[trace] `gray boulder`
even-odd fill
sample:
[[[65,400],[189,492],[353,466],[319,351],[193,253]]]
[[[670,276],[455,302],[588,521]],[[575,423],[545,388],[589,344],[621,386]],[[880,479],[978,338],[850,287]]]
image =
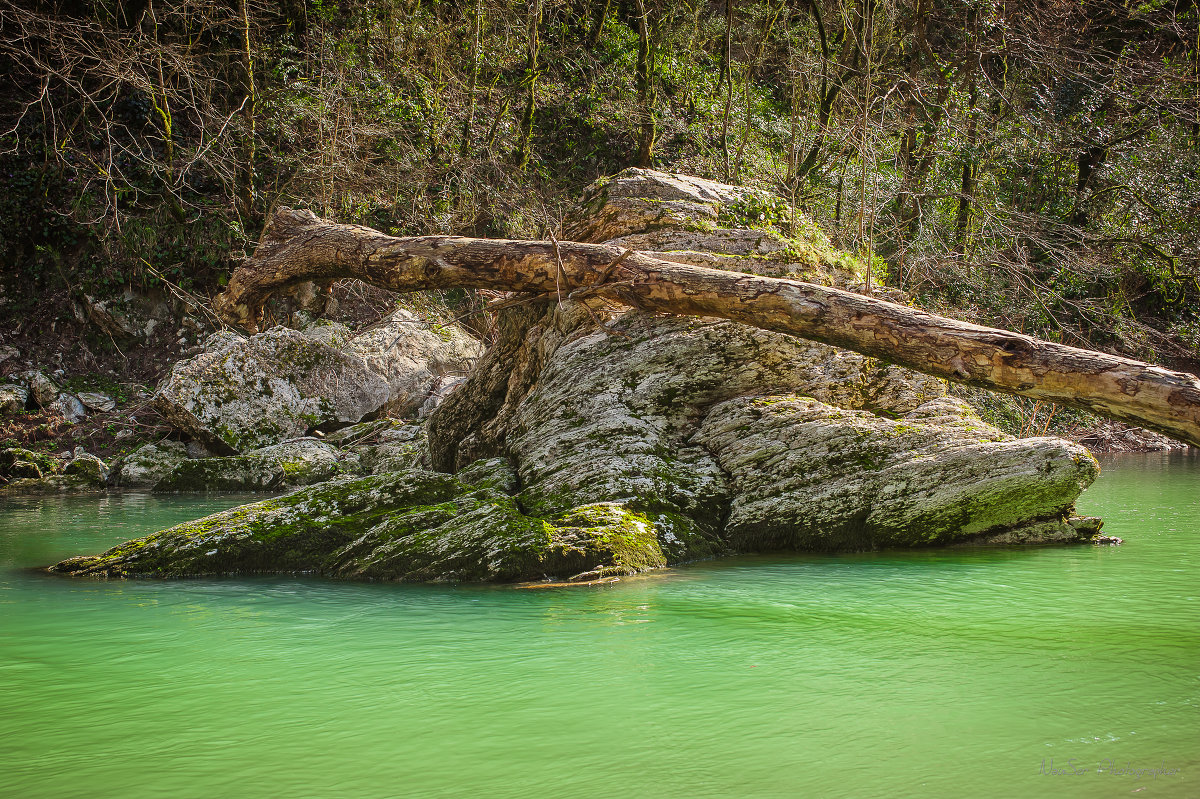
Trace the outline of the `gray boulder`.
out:
[[[25,409],[30,394],[27,389],[15,384],[0,385],[0,415],[11,416]]]
[[[374,327],[348,341],[346,351],[362,357],[368,368],[388,381],[390,393],[386,407],[388,415],[411,418],[434,395],[448,391],[447,377],[464,376],[484,350],[482,344],[455,324],[431,326],[409,311],[400,308]]]
[[[68,422],[74,424],[86,419],[87,411],[84,405],[75,395],[66,392],[59,394],[56,399],[44,408],[49,412],[59,414]]]
[[[746,203],[753,198],[765,199],[765,195],[755,190],[684,175],[630,167],[614,177],[599,180],[586,189],[579,205],[567,219],[564,231],[565,238],[578,241],[605,241],[629,234],[662,229],[703,231],[716,227],[722,206]]]
[[[430,465],[427,437],[423,427],[416,425],[403,425],[382,430],[375,437],[373,443],[357,443],[349,448],[359,460],[362,469],[372,474],[380,474],[415,469],[427,469]]]
[[[177,363],[155,394],[154,406],[172,425],[198,439],[217,452],[230,455],[298,437],[315,428],[355,423],[384,406],[390,395],[389,383],[365,365],[363,359],[335,348],[295,330],[275,328],[245,339],[232,335],[210,336],[204,353]]]
[[[1046,538],[1053,528],[1054,539],[1074,538],[1075,529],[1066,523],[1076,497],[1097,477],[1100,468],[1084,447],[1056,438],[1013,439],[982,422],[964,402],[947,398],[924,404],[897,420],[833,407],[804,396],[740,397],[712,407],[694,440],[713,454],[730,478],[733,496],[724,530],[729,545],[741,551],[788,550],[846,550],[941,544],[1004,532],[1016,537],[1023,528],[1036,528],[1039,538]]]
[[[102,487],[106,485],[109,470],[104,461],[96,456],[82,451],[77,448],[76,452],[62,470],[64,475],[80,478],[88,483],[97,487]]]
[[[97,392],[79,392],[76,396],[87,410],[98,412],[106,412],[114,410],[116,406],[116,402],[114,398],[108,395]]]
[[[180,462],[153,487],[156,492],[172,492],[271,491],[323,482],[341,473],[358,471],[357,461],[330,445],[312,438],[303,438],[249,451],[246,455],[185,460]]]
[[[152,444],[148,444],[121,458],[113,464],[108,481],[123,488],[153,488],[180,463],[188,459],[186,447],[183,443],[171,440],[165,440]]]
[[[17,374],[13,376],[28,386],[29,395],[38,407],[45,408],[50,405],[58,399],[59,391],[57,384],[43,373],[36,370],[29,370]]]

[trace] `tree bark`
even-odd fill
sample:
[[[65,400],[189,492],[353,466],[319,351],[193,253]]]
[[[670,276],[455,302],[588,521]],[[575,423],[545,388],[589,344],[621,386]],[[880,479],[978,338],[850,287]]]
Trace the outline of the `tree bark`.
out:
[[[394,238],[366,227],[326,222],[310,212],[280,208],[269,223],[254,255],[234,272],[224,293],[213,300],[225,320],[256,331],[265,301],[275,291],[303,281],[353,277],[395,291],[476,287],[577,299],[599,297],[650,311],[722,318],[837,346],[956,382],[1075,407],[1149,428],[1200,447],[1200,378],[1129,359],[1040,340],[1022,334],[974,325],[831,287],[667,262],[612,246],[569,242],[490,240],[448,236]]]

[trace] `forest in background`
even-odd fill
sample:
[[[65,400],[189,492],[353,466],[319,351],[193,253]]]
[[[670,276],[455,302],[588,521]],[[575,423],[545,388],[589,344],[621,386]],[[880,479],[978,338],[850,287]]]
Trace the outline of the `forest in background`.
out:
[[[251,250],[269,209],[283,203],[399,235],[440,233],[536,239],[556,231],[563,212],[589,182],[629,166],[648,166],[769,189],[782,200],[738,211],[750,222],[788,233],[811,223],[871,264],[878,281],[905,290],[918,304],[949,315],[1198,371],[1200,364],[1200,15],[1195,2],[994,2],[918,0],[733,0],[723,3],[652,0],[503,0],[256,3],[250,0],[0,2],[0,254],[5,292],[0,317],[67,308],[73,297],[148,288],[164,280],[201,294],[218,291],[234,261]]]

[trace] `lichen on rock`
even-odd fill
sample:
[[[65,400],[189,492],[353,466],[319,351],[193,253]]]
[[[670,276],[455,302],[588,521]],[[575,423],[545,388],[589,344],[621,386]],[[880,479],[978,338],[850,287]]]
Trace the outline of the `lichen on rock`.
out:
[[[116,460],[111,466],[108,482],[123,488],[153,488],[180,464],[188,459],[186,444],[168,439],[145,445],[123,457]]]
[[[502,460],[472,465],[458,477],[417,469],[364,478],[338,479],[190,522],[120,545],[96,556],[73,558],[50,567],[56,573],[110,578],[165,577],[288,572],[389,581],[533,580],[549,577],[586,579],[593,574],[628,574],[668,563],[650,519],[617,505],[581,507],[553,521],[525,514],[506,490],[515,486],[515,474]]]
[[[446,374],[462,368],[478,353],[475,344],[431,335],[394,350],[394,336],[419,325],[402,312],[358,340],[332,328],[305,335],[270,331],[247,341],[227,334],[171,377],[159,396],[176,396],[183,430],[207,429],[242,456],[173,463],[162,486],[211,484],[213,470],[248,469],[238,486],[277,489],[316,478],[325,482],[151,535],[90,558],[75,558],[52,567],[57,572],[111,577],[293,572],[372,580],[594,580],[735,552],[868,549],[956,544],[1030,544],[1089,540],[1100,523],[1071,516],[1075,499],[1098,473],[1087,450],[1054,438],[1015,439],[986,424],[963,402],[947,397],[944,382],[844,350],[721,320],[667,317],[610,307],[600,301],[542,297],[500,312],[494,341],[464,384],[449,392],[423,425],[384,420],[361,422],[303,447],[326,455],[300,458],[308,477],[288,476],[286,447],[253,450],[269,439],[292,437],[331,418],[346,425],[369,404],[330,400],[327,381],[293,394],[331,403],[298,420],[256,394],[274,378],[249,360],[265,347],[276,364],[291,362],[278,352],[356,351],[365,371],[389,374],[370,400],[383,396],[413,412]],[[660,257],[742,271],[792,275],[853,287],[865,269],[802,219],[782,219],[779,203],[759,192],[651,170],[629,170],[588,190],[580,210],[567,221],[568,236],[657,252]],[[121,468],[149,470],[135,452]],[[321,370],[295,367],[297,376]]]
[[[356,473],[360,470],[357,460],[326,443],[310,438],[302,438],[250,451],[244,455],[183,460],[153,486],[156,492],[203,492],[270,491],[319,483],[343,473]]]
[[[483,351],[483,345],[455,324],[430,325],[408,310],[400,309],[348,342],[347,351],[362,357],[368,368],[388,381],[390,393],[383,411],[395,417],[411,417],[444,386],[446,376],[465,375]]]
[[[1094,480],[1100,469],[1085,448],[1054,438],[1013,439],[984,423],[962,401],[943,399],[920,407],[897,420],[832,407],[803,396],[737,398],[713,407],[697,435],[731,477],[735,494],[724,531],[732,546],[741,550],[848,550],[943,544],[976,536],[1037,527],[1040,539],[1076,538],[1066,521],[1078,495]]]
[[[205,443],[219,453],[230,455],[298,437],[323,425],[342,426],[359,421],[384,405],[391,394],[386,380],[368,368],[361,358],[289,328],[274,328],[246,339],[228,335],[211,338],[203,353],[177,363],[155,394],[154,407],[177,428]]]

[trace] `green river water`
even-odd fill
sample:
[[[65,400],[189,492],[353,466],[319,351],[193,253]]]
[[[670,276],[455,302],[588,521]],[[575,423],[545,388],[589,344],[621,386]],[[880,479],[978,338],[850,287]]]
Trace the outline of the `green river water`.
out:
[[[4,500],[0,506],[0,797],[30,798],[403,797],[1007,797],[1200,796],[1200,456],[1156,455],[1111,458],[1079,510],[1106,517],[1106,532],[1126,538],[1126,546],[892,552],[842,556],[756,557],[707,562],[594,588],[523,590],[504,587],[350,584],[295,578],[96,582],[51,577],[31,570],[69,555],[99,551],[119,541],[237,503],[234,498],[107,497]]]

